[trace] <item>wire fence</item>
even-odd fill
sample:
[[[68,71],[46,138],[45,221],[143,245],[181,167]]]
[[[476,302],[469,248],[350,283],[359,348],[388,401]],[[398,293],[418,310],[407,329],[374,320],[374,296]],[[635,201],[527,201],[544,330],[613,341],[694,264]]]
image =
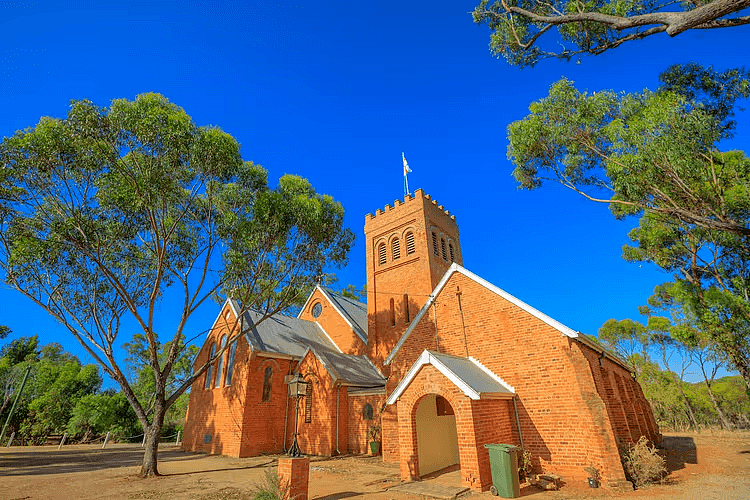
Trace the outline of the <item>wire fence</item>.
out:
[[[145,446],[146,438],[145,432],[131,436],[120,436],[110,431],[105,434],[94,437],[85,436],[79,439],[71,439],[67,432],[61,435],[54,434],[46,436],[42,442],[45,445],[52,445],[57,444],[59,449],[64,445],[90,445],[103,443],[102,449],[112,440],[120,442],[125,442],[136,443],[136,439],[141,438],[141,447]],[[179,445],[180,443],[181,431],[180,430],[170,435],[162,435],[159,439],[160,442],[167,442],[175,439],[174,444]],[[9,448],[14,445],[16,434],[14,431],[9,437],[5,447]],[[15,446],[22,446],[27,443],[19,441]]]

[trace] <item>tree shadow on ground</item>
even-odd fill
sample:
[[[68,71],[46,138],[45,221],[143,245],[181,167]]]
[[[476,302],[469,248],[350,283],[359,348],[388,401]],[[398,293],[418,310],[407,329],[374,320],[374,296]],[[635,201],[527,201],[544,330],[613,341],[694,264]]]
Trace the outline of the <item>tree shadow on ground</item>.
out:
[[[86,449],[70,449],[52,450],[36,448],[0,453],[0,476],[19,476],[56,474],[91,471],[132,466],[142,465],[144,450],[139,444],[131,445],[121,445],[110,448],[102,449],[97,446]],[[158,457],[159,463],[174,460],[195,460],[206,455],[185,452],[172,445],[168,447],[160,447]]]

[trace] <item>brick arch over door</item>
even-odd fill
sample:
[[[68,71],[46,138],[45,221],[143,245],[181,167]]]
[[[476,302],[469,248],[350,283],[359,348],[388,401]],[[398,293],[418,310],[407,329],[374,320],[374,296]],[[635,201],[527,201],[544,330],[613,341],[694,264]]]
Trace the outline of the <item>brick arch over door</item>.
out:
[[[401,476],[403,480],[416,480],[422,476],[419,466],[419,451],[417,427],[417,411],[422,400],[428,395],[439,395],[446,399],[454,411],[458,437],[458,451],[461,470],[462,484],[475,490],[484,491],[489,489],[492,483],[487,451],[483,445],[487,443],[513,443],[514,439],[509,400],[481,400],[473,401],[432,365],[424,365],[401,395],[397,404]]]

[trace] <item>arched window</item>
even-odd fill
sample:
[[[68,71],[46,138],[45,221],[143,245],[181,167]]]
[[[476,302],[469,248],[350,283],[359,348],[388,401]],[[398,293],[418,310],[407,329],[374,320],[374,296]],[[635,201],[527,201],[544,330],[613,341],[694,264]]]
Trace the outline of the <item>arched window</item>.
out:
[[[212,366],[213,365],[209,365],[206,371],[206,376],[204,388],[207,389],[211,389]],[[208,359],[210,360],[215,354],[216,349],[216,345],[212,344],[210,349],[210,353]]]
[[[399,259],[401,255],[400,250],[400,242],[398,238],[394,238],[392,242],[392,259],[394,260]]]
[[[262,397],[261,401],[266,402],[270,400],[271,390],[271,383],[272,375],[273,371],[271,366],[267,366],[265,370],[264,377],[262,393]]]
[[[432,237],[433,251],[435,256],[439,256],[438,241],[437,236],[435,232],[432,232]]]
[[[393,298],[391,298],[390,301],[390,322],[391,326],[395,326],[395,302]]]
[[[407,255],[409,255],[415,253],[415,246],[414,233],[410,232],[406,234],[405,239],[406,237]]]
[[[217,361],[216,375],[215,380],[215,387],[221,387],[223,363],[223,360],[226,354],[222,354]],[[227,341],[227,337],[225,336],[221,338],[220,349],[223,349],[225,346]]]
[[[405,315],[405,322],[406,324],[410,323],[410,318],[409,303],[408,294],[404,294],[403,297],[403,304]]]
[[[381,243],[378,247],[379,266],[380,265],[385,265],[387,261],[386,247],[385,243]]]
[[[452,243],[449,243],[449,248],[450,258],[451,262],[455,262],[455,257],[454,248]]]
[[[373,408],[371,404],[367,403],[363,408],[362,414],[363,420],[372,420],[374,416],[374,413]]]
[[[225,380],[225,386],[231,386],[233,368],[237,346],[238,341],[235,341],[229,349],[229,353],[227,366]]]
[[[445,260],[447,260],[446,246],[445,239],[441,238],[441,244],[442,254],[442,258]]]

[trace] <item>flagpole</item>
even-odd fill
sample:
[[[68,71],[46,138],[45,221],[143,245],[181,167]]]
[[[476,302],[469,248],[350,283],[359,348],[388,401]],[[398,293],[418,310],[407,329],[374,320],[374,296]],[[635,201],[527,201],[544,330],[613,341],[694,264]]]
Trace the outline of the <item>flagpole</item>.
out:
[[[410,193],[408,185],[408,179],[407,174],[411,172],[411,170],[405,158],[404,153],[403,151],[402,153],[403,170],[404,178],[404,196],[410,196]]]

